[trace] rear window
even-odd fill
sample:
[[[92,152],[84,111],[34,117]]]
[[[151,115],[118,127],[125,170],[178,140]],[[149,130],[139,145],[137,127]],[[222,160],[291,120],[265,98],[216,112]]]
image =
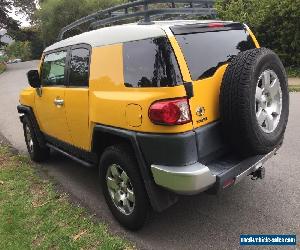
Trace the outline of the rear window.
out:
[[[254,48],[256,47],[251,37],[245,29],[241,29],[239,30],[212,31],[201,33],[194,33],[190,34],[176,35],[176,38],[183,52],[188,65],[193,80],[198,80],[212,76],[220,66],[228,62],[240,52]]]
[[[136,41],[124,43],[123,50],[124,72],[125,87],[168,87],[182,84],[182,78],[177,61],[172,48],[167,38],[165,37],[158,37],[160,38],[155,38]]]

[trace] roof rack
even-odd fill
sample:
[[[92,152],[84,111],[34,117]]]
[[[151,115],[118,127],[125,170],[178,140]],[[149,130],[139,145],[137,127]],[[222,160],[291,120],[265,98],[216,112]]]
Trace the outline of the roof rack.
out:
[[[85,24],[89,30],[95,29],[105,25],[108,25],[120,21],[134,18],[143,17],[143,21],[139,24],[152,24],[151,20],[151,16],[176,15],[187,15],[210,16],[216,16],[215,8],[214,10],[213,5],[216,0],[139,0],[120,5],[96,12],[80,19],[68,25],[61,30],[58,37],[59,41],[63,39],[65,33],[75,28],[76,28],[83,32],[80,28],[81,25]],[[167,8],[151,8],[153,4],[168,4]],[[176,6],[176,4],[180,4],[180,6]]]

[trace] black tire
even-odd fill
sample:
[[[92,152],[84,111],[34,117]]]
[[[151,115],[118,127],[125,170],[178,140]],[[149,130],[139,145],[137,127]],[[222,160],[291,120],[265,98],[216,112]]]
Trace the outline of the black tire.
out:
[[[106,149],[102,155],[99,165],[100,181],[102,188],[103,193],[109,208],[114,216],[120,224],[127,228],[131,230],[137,230],[141,228],[144,224],[148,216],[150,207],[148,198],[141,175],[140,174],[138,166],[132,150],[129,149],[128,145],[117,145],[115,146],[111,146]],[[116,164],[119,166],[125,171],[129,178],[135,195],[135,204],[132,212],[127,215],[123,213],[118,209],[110,195],[109,190],[107,184],[107,175],[109,167],[114,164]]]
[[[223,78],[220,94],[220,117],[224,136],[234,149],[245,155],[266,154],[282,143],[289,116],[289,96],[287,83],[287,79],[284,67],[279,58],[275,53],[268,49],[264,48],[259,48],[246,51],[241,53],[234,58],[227,68]],[[256,115],[257,109],[256,90],[259,78],[267,70],[275,72],[280,82],[280,86],[282,94],[282,105],[280,118],[278,118],[278,125],[274,127],[274,131],[271,130],[266,132],[262,126],[266,126],[265,123],[260,125]]]
[[[23,119],[23,127],[25,140],[28,152],[32,161],[38,162],[42,162],[48,159],[50,154],[50,149],[47,147],[42,147],[39,143],[38,139],[37,138],[36,132],[30,120],[26,115]],[[31,143],[30,145],[30,139],[32,139]],[[28,137],[30,136],[31,138]]]

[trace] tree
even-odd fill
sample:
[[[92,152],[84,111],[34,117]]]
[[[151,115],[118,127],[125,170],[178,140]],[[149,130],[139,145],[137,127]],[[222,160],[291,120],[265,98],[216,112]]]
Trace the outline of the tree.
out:
[[[9,14],[12,8],[11,2],[7,0],[0,0],[0,30],[6,28],[6,29],[10,28],[17,29],[19,25],[19,23],[15,20],[9,16]]]
[[[16,41],[6,47],[5,50],[7,55],[9,59],[21,58],[24,61],[30,60],[31,58],[31,48],[30,43],[29,41],[19,42],[21,41]]]
[[[300,67],[300,0],[222,0],[218,0],[216,6],[218,14],[221,19],[237,21],[247,23],[253,30],[262,46],[273,49],[281,58],[286,66]]]
[[[98,10],[104,9],[123,2],[123,0],[65,0],[43,0],[40,4],[40,8],[37,12],[37,21],[40,28],[41,35],[44,42],[44,45],[48,45],[52,43],[56,40],[60,30],[65,26],[78,19],[89,14],[94,12]],[[71,35],[75,35],[72,32]]]
[[[37,6],[38,0],[11,0],[10,3],[11,1],[13,5],[16,9],[17,13],[23,14],[27,15],[28,19],[32,21],[33,21],[34,14],[37,8]]]
[[[14,11],[18,13],[18,14],[22,14],[28,16],[28,18],[31,18],[36,9],[36,6],[35,1],[29,0],[0,0],[0,30],[2,29],[6,29],[8,34],[11,36],[15,39],[17,38],[14,35],[20,31],[20,25],[19,21],[16,20],[9,16],[10,13]],[[3,46],[3,43],[0,42],[0,46]]]
[[[36,26],[24,27],[19,29],[19,30],[12,32],[11,33],[15,40],[23,42],[28,41],[30,42],[31,52],[32,59],[40,59],[43,49],[44,49],[42,40],[39,32],[39,28],[35,25]]]
[[[9,14],[10,13],[14,10],[18,13],[27,15],[29,19],[30,18],[31,18],[36,9],[36,6],[35,1],[29,0],[0,0],[0,29],[1,29],[5,28],[9,30],[11,29],[16,30],[19,26],[19,22],[10,17]]]

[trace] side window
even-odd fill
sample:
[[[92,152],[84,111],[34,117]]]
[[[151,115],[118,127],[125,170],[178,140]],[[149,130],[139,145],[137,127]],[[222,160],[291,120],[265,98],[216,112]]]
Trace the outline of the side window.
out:
[[[65,67],[67,52],[65,51],[59,51],[61,52],[56,52],[46,55],[43,62],[42,69],[42,82],[43,86],[50,86],[65,85]]]
[[[182,84],[182,77],[174,52],[167,38],[165,37],[157,37],[159,38],[148,39],[124,43],[123,48],[124,72],[125,87],[168,87],[180,85]]]
[[[71,86],[88,86],[89,78],[89,61],[90,53],[88,49],[84,48],[78,48],[72,50],[71,55],[70,65],[69,84]]]

